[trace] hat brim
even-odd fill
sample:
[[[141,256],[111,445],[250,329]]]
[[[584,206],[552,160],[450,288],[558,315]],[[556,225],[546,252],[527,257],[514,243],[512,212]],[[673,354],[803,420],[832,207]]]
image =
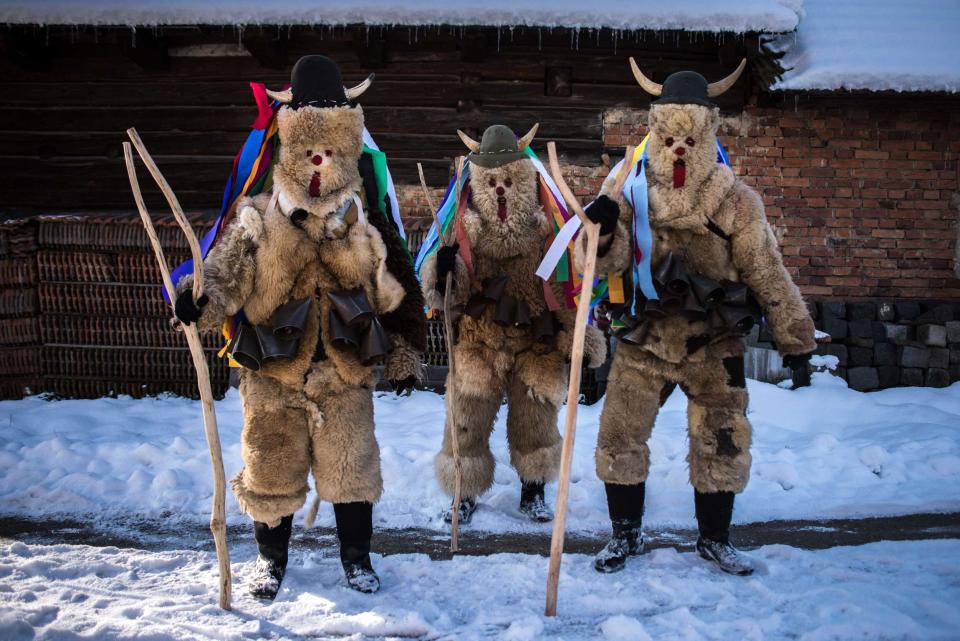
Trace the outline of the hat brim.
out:
[[[709,100],[695,97],[682,97],[674,96],[672,97],[662,97],[657,100],[651,101],[650,105],[679,104],[694,104],[711,108],[718,106],[715,103]]]
[[[485,153],[470,152],[467,157],[470,163],[486,168],[496,168],[504,165],[527,157],[526,153],[521,151]]]

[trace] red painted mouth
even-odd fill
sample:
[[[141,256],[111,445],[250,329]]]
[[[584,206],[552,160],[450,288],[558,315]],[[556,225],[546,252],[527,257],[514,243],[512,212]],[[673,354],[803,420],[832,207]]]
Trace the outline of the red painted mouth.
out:
[[[321,194],[320,188],[321,186],[321,179],[319,173],[315,172],[312,177],[309,186],[309,192],[311,197],[319,197]]]
[[[506,199],[502,196],[497,199],[498,206],[498,210],[497,214],[499,219],[502,221],[506,220],[507,216],[507,212]]]
[[[685,164],[682,159],[679,159],[673,163],[673,188],[682,188],[685,183],[685,174],[686,176]]]

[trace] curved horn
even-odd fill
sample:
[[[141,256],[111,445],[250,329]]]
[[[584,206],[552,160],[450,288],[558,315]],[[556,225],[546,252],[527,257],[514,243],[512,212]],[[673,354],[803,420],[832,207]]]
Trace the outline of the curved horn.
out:
[[[370,87],[375,76],[372,72],[366,79],[359,84],[351,88],[345,88],[345,93],[348,100],[355,100],[361,95]]]
[[[715,97],[720,95],[728,90],[733,86],[744,70],[747,62],[747,58],[743,58],[735,71],[722,80],[708,84],[708,97]]]
[[[629,60],[634,76],[640,86],[648,93],[654,96],[660,96],[662,92],[662,85],[654,82],[645,76],[639,68],[632,56]]]
[[[457,129],[457,133],[462,141],[469,150],[474,153],[478,153],[480,149],[480,143],[474,140],[461,130]]]
[[[276,100],[284,104],[289,104],[292,100],[292,91],[289,89],[282,91],[277,92],[267,89],[266,92],[271,99]]]
[[[539,127],[539,123],[535,123],[529,131],[523,137],[518,140],[518,147],[519,151],[524,151],[532,142],[534,138]]]

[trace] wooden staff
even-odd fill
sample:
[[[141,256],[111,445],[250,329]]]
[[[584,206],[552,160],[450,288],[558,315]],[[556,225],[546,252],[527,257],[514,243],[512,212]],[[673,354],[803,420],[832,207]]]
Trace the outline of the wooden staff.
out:
[[[565,426],[561,457],[561,467],[558,483],[555,518],[551,542],[551,549],[548,573],[545,616],[556,616],[559,577],[565,534],[565,523],[576,426],[585,336],[593,284],[599,239],[599,225],[590,221],[586,216],[578,200],[563,178],[558,161],[555,142],[548,142],[548,154],[551,174],[570,210],[574,212],[582,221],[587,240],[585,263],[582,274],[582,283],[577,309],[572,345],[569,383],[566,403]],[[634,149],[628,146],[623,165],[615,183],[613,195],[619,194],[628,175]]]
[[[214,490],[210,527],[214,538],[219,570],[219,606],[225,610],[231,610],[231,575],[225,517],[225,474],[208,367],[196,324],[181,325],[186,338],[197,374],[197,381],[202,404],[204,428],[213,470]],[[130,127],[127,133],[139,155],[166,198],[174,216],[186,236],[193,257],[194,277],[192,293],[195,302],[203,293],[203,258],[199,243],[174,193],[149,154],[135,129]],[[176,298],[174,285],[155,229],[142,197],[137,177],[130,143],[124,142],[123,148],[128,176],[136,204],[160,268],[164,286],[173,308]]]
[[[451,529],[450,550],[453,554],[458,551],[459,509],[462,490],[462,466],[459,445],[459,436],[456,421],[458,415],[455,403],[455,395],[452,390],[455,377],[454,335],[452,326],[451,305],[453,286],[453,272],[446,275],[443,309],[444,336],[448,354],[447,398],[449,402],[448,410],[449,414],[451,446],[454,462],[455,481],[454,486],[453,508],[451,515]],[[449,246],[452,239],[456,221],[455,220],[460,198],[460,177],[463,169],[464,157],[457,158],[457,166],[455,180],[454,218],[445,235],[438,217],[436,205],[427,186],[421,164],[417,165],[422,189],[432,214],[439,238],[443,246]]]

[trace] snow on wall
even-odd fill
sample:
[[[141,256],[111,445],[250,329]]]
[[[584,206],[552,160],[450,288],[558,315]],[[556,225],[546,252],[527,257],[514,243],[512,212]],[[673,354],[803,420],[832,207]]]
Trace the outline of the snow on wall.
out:
[[[328,0],[211,0],[203,2],[180,0],[0,0],[0,23],[36,24],[129,25],[226,24],[246,25],[267,24],[297,25],[308,24],[338,25],[353,24],[382,25],[455,25],[524,26],[632,29],[671,29],[714,32],[786,32],[795,29],[802,0],[673,0],[669,2],[654,0],[606,0],[602,4],[568,0],[488,0],[481,4],[458,3],[447,0],[408,0],[404,1],[354,0],[335,2]]]
[[[789,70],[773,89],[792,90],[829,90],[960,91],[960,0],[804,0],[801,21],[796,32],[774,38],[772,44],[778,50],[787,52],[782,64]]]

